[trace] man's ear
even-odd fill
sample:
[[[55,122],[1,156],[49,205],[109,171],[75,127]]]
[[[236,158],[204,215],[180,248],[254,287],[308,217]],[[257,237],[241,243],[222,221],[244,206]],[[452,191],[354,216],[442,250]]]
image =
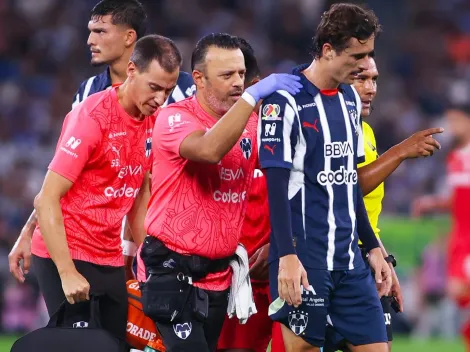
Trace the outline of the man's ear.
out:
[[[138,70],[134,62],[130,61],[129,60],[128,64],[126,72],[127,72],[127,77],[131,79],[134,77]]]
[[[132,47],[130,46],[134,45],[137,40],[137,35],[136,31],[132,29],[128,29],[125,34],[125,44],[127,48]]]
[[[258,76],[256,76],[256,77],[252,79],[249,83],[248,87],[253,85],[259,82],[262,79]]]
[[[203,81],[204,76],[205,76],[203,72],[197,69],[194,69],[192,73],[193,80],[197,88],[204,88],[204,79]]]

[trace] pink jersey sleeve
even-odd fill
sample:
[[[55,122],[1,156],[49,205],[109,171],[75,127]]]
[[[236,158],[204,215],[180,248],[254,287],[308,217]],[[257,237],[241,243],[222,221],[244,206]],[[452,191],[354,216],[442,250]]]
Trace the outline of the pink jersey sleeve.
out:
[[[95,149],[100,142],[102,137],[102,132],[97,122],[90,117],[88,109],[84,107],[74,109],[67,115],[64,121],[61,134],[56,149],[55,154],[49,166],[49,170],[53,171],[73,182],[75,182]]]
[[[186,110],[171,108],[172,107],[163,109],[158,116],[154,130],[153,139],[161,149],[179,156],[179,149],[182,142],[189,134],[199,130],[205,130],[204,127],[193,114]]]

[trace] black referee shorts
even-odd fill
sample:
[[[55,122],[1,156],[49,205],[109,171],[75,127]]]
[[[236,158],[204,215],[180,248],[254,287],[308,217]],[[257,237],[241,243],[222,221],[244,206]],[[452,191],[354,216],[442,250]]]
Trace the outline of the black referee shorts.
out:
[[[392,318],[391,312],[392,310],[391,303],[392,297],[384,296],[383,296],[380,301],[381,301],[383,311],[387,334],[388,340],[389,342],[393,340]],[[369,267],[369,264],[367,259],[367,255],[366,251],[361,248],[362,255],[366,265]],[[372,277],[376,277],[374,275],[371,268],[372,276]]]
[[[124,267],[118,267],[102,266],[78,260],[73,260],[78,272],[85,277],[90,284],[90,292],[101,296],[99,302],[101,327],[108,331],[121,340],[125,340],[126,336],[127,314],[127,291],[126,287]],[[41,292],[42,293],[50,316],[55,313],[59,306],[65,299],[61,281],[55,263],[50,259],[32,255],[32,270],[37,279]],[[71,305],[67,305],[63,325],[67,327],[72,327],[78,325],[82,322],[88,322],[90,317],[90,302],[82,302]]]

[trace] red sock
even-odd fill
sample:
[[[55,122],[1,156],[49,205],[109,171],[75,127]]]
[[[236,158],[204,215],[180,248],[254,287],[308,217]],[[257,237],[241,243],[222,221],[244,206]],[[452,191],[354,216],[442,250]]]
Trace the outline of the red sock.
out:
[[[466,348],[467,352],[470,352],[470,320],[467,320],[462,327],[462,328],[461,332],[466,345]]]
[[[285,352],[285,349],[283,340],[281,327],[280,323],[276,322],[274,322],[272,330],[271,352]]]

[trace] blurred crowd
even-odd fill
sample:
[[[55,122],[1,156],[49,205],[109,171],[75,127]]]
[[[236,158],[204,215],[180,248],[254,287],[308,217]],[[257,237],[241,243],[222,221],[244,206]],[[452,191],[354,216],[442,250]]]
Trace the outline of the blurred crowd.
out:
[[[70,109],[74,94],[80,82],[104,69],[90,67],[87,42],[89,12],[97,0],[0,0],[0,274],[0,286],[4,286],[2,315],[3,329],[8,331],[27,330],[39,321],[34,313],[39,301],[34,286],[21,289],[5,283],[10,282],[7,261],[7,254],[32,209],[32,201],[39,189],[61,128],[63,118]],[[379,150],[383,152],[418,130],[434,126],[443,126],[442,115],[448,103],[467,101],[470,96],[470,2],[463,0],[398,0],[392,1],[371,0],[365,1],[379,15],[384,31],[376,44],[377,63],[380,72],[379,91],[370,123],[375,127]],[[142,0],[149,14],[148,31],[168,36],[175,40],[183,53],[184,69],[188,71],[191,52],[198,38],[210,32],[228,32],[246,38],[255,49],[263,74],[288,71],[293,66],[310,60],[309,49],[314,31],[322,12],[334,1],[321,0]],[[407,162],[386,183],[385,212],[408,214],[412,198],[422,193],[443,189],[444,161],[452,141],[444,135],[438,137],[444,149],[432,158]],[[33,314],[34,318],[28,319],[28,314]]]

